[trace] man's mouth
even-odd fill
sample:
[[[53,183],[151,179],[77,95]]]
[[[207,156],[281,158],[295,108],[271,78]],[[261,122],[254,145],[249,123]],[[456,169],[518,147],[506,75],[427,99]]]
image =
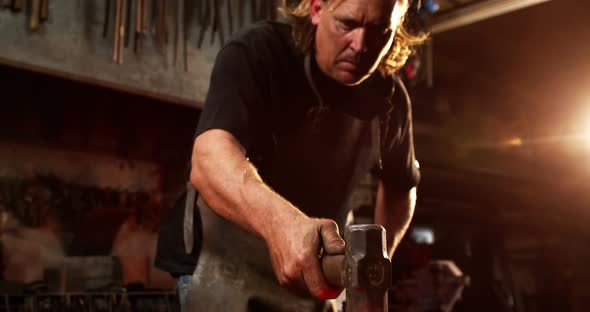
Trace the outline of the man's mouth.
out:
[[[353,70],[357,70],[359,66],[359,62],[348,60],[342,60],[340,63],[344,69]]]

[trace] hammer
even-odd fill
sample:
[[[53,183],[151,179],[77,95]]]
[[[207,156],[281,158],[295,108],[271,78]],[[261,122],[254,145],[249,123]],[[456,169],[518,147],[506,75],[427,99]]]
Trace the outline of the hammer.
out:
[[[345,255],[327,255],[322,258],[322,268],[327,281],[334,286],[346,289],[346,312],[355,312],[362,311],[381,312],[388,311],[388,300],[387,291],[391,286],[391,262],[387,253],[385,230],[381,225],[373,224],[363,224],[361,225],[351,225],[347,227],[344,235],[345,245]]]

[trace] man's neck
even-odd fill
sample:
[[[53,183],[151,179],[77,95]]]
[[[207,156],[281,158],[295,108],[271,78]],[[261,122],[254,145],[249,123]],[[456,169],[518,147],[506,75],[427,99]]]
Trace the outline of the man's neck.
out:
[[[330,77],[323,72],[317,63],[313,52],[310,57],[310,78],[323,102],[326,107],[338,108],[351,114],[359,116],[367,114],[370,115],[375,111],[379,109],[372,105],[382,101],[386,96],[390,96],[393,86],[392,82],[387,83],[387,79],[379,79],[377,72],[358,85],[352,86],[348,86],[341,84]]]

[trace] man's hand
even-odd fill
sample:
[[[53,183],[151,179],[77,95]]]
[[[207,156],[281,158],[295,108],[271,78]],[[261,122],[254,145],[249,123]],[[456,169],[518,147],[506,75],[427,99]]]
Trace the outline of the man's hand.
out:
[[[327,284],[321,268],[321,253],[329,255],[344,254],[345,243],[338,233],[338,226],[334,221],[327,219],[316,219],[303,216],[294,220],[287,225],[278,227],[267,240],[274,270],[280,284],[298,292],[309,292],[313,297],[323,300],[335,298],[341,293],[342,289],[335,289]]]

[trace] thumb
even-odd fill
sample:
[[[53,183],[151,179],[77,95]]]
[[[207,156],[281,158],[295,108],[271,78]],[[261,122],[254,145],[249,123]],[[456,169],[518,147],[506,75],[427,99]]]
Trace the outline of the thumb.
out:
[[[321,219],[320,222],[320,229],[319,229],[323,247],[325,252],[332,255],[337,254],[345,254],[345,242],[339,234],[338,226],[337,223],[332,220],[326,219]]]

